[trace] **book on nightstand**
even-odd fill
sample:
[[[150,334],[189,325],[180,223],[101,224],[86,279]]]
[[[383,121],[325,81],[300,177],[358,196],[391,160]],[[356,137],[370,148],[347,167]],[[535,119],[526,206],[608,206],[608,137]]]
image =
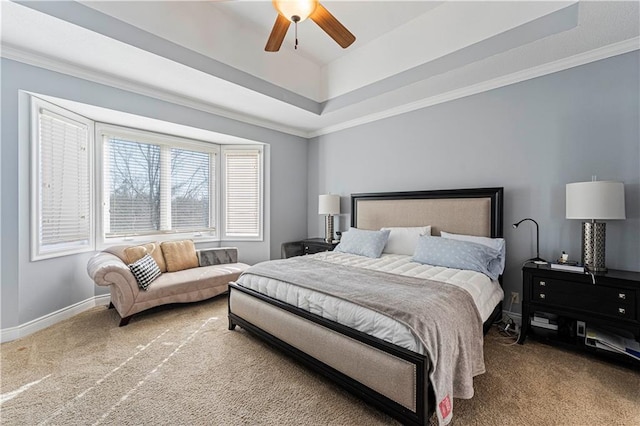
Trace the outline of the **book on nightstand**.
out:
[[[535,327],[545,328],[551,330],[558,330],[557,315],[544,312],[534,312],[533,316],[531,317],[530,324]]]

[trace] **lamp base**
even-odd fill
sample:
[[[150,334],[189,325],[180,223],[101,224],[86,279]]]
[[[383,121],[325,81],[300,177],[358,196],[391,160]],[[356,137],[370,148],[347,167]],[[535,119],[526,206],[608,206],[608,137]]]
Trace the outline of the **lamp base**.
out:
[[[326,215],[325,218],[325,242],[330,243],[333,241],[334,227],[334,220],[333,215]]]
[[[605,251],[606,229],[606,223],[593,221],[589,222],[582,222],[582,262],[586,269],[593,272],[603,272],[607,271],[605,264]]]

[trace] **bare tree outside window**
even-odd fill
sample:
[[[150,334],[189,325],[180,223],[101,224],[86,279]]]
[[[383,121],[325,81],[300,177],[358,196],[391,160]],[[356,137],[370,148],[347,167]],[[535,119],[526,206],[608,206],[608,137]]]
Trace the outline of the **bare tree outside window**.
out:
[[[133,233],[146,233],[160,230],[160,146],[127,141],[120,139],[112,138],[109,140],[110,174],[111,191],[110,198],[110,226],[111,234],[118,235]]]
[[[175,230],[204,230],[209,228],[209,183],[210,157],[208,153],[192,151],[181,149],[171,149],[171,227]]]
[[[136,142],[110,136],[108,143],[110,195],[109,217],[110,229],[109,236],[150,234],[167,231],[201,231],[210,229],[210,200],[212,188],[210,184],[211,153],[175,148],[163,148],[159,145]],[[170,193],[162,194],[163,180],[170,189]],[[167,217],[163,218],[163,211],[170,212],[171,220]],[[163,155],[170,156],[170,161],[163,161]],[[167,205],[167,209],[163,210],[162,205]]]

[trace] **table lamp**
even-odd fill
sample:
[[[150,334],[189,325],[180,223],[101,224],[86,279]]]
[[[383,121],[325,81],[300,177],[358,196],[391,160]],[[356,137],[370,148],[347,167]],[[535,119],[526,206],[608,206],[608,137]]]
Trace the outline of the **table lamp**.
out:
[[[323,195],[319,195],[319,203],[318,214],[325,215],[325,241],[329,243],[333,241],[334,228],[333,215],[340,213],[340,196],[332,194],[325,194]]]
[[[625,219],[624,183],[620,182],[608,181],[595,181],[588,182],[570,183],[566,185],[566,218],[589,220],[582,223],[582,256],[581,260],[585,268],[593,272],[603,272],[607,270],[605,263],[606,222],[596,222],[596,220],[612,220]]]

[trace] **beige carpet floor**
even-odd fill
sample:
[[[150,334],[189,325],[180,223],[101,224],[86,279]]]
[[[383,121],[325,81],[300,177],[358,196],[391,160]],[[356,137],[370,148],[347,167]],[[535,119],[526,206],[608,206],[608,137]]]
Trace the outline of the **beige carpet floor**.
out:
[[[57,424],[62,425],[127,425],[142,424],[165,425],[388,425],[397,423],[239,328],[227,331],[226,298],[221,297],[204,302],[159,309],[134,317],[128,326],[119,329],[117,312],[97,307],[25,338],[1,345],[1,387],[0,424],[5,425]],[[640,372],[579,354],[568,352],[530,340],[524,345],[507,346],[497,332],[491,331],[485,341],[486,373],[474,379],[475,395],[471,400],[454,400],[454,425],[640,425]]]

